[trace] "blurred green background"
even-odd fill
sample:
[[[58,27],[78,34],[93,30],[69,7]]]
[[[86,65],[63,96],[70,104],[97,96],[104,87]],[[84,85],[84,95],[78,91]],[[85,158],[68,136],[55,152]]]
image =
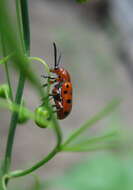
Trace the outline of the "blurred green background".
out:
[[[93,0],[85,4],[79,4],[71,0],[29,0],[30,23],[31,31],[31,56],[37,56],[45,59],[48,64],[52,66],[54,58],[53,53],[52,42],[55,41],[62,53],[62,64],[71,74],[74,89],[73,108],[72,112],[68,118],[60,122],[64,132],[64,136],[67,136],[70,131],[78,127],[109,102],[114,97],[121,97],[123,100],[119,109],[115,112],[92,128],[92,130],[85,134],[86,136],[97,135],[107,130],[117,128],[121,130],[121,140],[116,151],[112,150],[108,153],[104,150],[103,153],[62,153],[58,155],[45,166],[38,170],[36,173],[39,176],[41,185],[34,187],[34,177],[31,176],[11,181],[9,189],[47,189],[54,190],[58,189],[65,190],[76,190],[80,189],[87,190],[102,190],[106,189],[113,190],[119,189],[126,190],[133,188],[132,179],[133,175],[132,160],[132,141],[133,103],[132,99],[133,91],[133,55],[132,51],[133,19],[133,4],[132,0]],[[53,133],[48,130],[39,129],[31,120],[28,124],[17,128],[13,156],[13,169],[24,168],[40,159],[52,149],[55,141]],[[26,104],[33,110],[40,104],[40,100],[31,86],[27,82],[24,94],[26,100]],[[10,117],[7,120],[7,111],[0,110],[1,114],[1,150],[4,151]],[[44,73],[40,64],[34,64],[34,70],[39,77]],[[1,66],[0,71],[0,79],[1,83],[5,80],[4,76],[3,69]],[[16,85],[17,73],[13,70],[12,79]],[[42,84],[46,82],[40,77]]]

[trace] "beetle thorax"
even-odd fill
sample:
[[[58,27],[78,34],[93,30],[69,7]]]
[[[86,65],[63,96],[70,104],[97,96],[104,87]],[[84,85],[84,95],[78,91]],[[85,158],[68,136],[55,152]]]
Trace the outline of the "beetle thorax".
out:
[[[58,78],[59,76],[60,81],[69,81],[70,83],[70,76],[67,70],[63,68],[58,68],[51,71],[56,74],[57,74]]]

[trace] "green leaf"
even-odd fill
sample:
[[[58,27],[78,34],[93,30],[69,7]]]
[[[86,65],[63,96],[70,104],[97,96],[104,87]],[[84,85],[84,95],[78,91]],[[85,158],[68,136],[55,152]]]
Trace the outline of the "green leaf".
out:
[[[102,136],[90,138],[80,142],[79,143],[72,146],[64,146],[60,149],[64,151],[82,152],[91,151],[98,150],[102,149],[113,148],[117,146],[117,143],[113,144],[113,140],[117,138],[118,137],[118,133],[119,132],[116,131],[112,132]]]
[[[94,137],[91,138],[83,141],[79,142],[79,145],[86,145],[93,144],[105,141],[110,140],[110,139],[118,137],[118,131],[114,131],[112,132],[111,132],[102,136]]]
[[[66,171],[64,176],[57,179],[52,182],[51,180],[51,182],[52,186],[56,189],[77,190],[125,190],[132,190],[133,188],[133,168],[132,163],[133,159],[129,161],[129,159],[125,161],[118,157],[113,154],[106,153],[104,154],[96,154],[90,157],[90,155],[88,160],[78,163],[73,166],[71,164],[71,167]]]

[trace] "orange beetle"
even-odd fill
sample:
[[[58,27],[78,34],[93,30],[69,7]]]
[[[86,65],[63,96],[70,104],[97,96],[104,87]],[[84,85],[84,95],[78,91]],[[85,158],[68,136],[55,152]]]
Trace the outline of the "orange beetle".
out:
[[[61,54],[59,57],[57,62],[57,50],[56,45],[57,44],[53,43],[54,49],[54,54],[55,62],[54,69],[51,69],[50,71],[58,76],[56,77],[50,77],[50,83],[52,84],[56,83],[53,88],[52,90],[52,94],[54,101],[56,109],[58,119],[60,119],[60,120],[65,118],[70,114],[72,107],[72,85],[70,77],[70,75],[66,69],[59,67],[60,60],[61,58]],[[44,77],[46,78],[45,75]]]

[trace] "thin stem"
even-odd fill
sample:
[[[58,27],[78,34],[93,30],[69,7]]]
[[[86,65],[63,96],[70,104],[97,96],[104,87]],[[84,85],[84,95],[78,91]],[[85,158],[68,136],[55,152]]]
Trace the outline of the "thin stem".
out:
[[[8,60],[12,57],[14,53],[10,53],[10,54],[1,59],[0,60],[0,64],[6,64],[4,63],[8,62]]]
[[[104,142],[105,140],[109,140],[114,137],[116,137],[117,134],[118,136],[118,131],[114,131],[112,132],[111,132],[105,135],[91,138],[80,142],[77,144],[73,145],[73,146],[78,148],[79,147],[86,148],[91,145],[93,144],[93,145],[97,143]],[[62,145],[61,148],[63,150],[68,146],[66,146]]]
[[[17,0],[15,1],[20,1],[21,7],[21,11],[20,11],[22,15],[20,18],[21,18],[23,28],[22,31],[24,42],[25,53],[29,56],[30,54],[30,27],[29,16],[28,5],[28,1],[26,0]]]
[[[21,105],[17,105],[16,103],[12,102],[11,102],[9,98],[5,99],[8,101],[2,100],[0,100],[0,107],[5,108],[13,112],[15,112],[19,113],[19,112],[21,108],[22,112],[25,112],[27,116],[27,118],[28,118],[35,121],[36,117],[34,112],[31,111],[27,108]],[[45,120],[43,120],[45,126],[46,124],[46,127],[49,123],[49,121]]]
[[[4,177],[3,175],[2,182],[2,186],[3,190],[7,190],[6,186],[6,182],[8,179],[7,175],[5,175]]]
[[[112,148],[114,148],[118,145],[116,144],[107,144],[109,145],[105,144],[100,144],[102,145],[97,145],[89,147],[79,147],[75,146],[71,147],[68,146],[64,147],[62,151],[69,152],[87,152],[101,150]]]
[[[47,63],[42,59],[38,57],[29,57],[29,60],[34,60],[39,62],[44,65],[44,67],[46,71],[48,74],[49,77],[50,75],[50,69],[48,65],[49,64],[45,64]],[[47,84],[48,84],[47,87],[47,92],[46,97],[50,96],[49,95],[50,89],[50,80],[48,77]]]
[[[44,65],[45,68],[47,73],[48,73],[48,76],[50,74],[50,70],[48,65],[42,58],[36,57],[29,57],[29,60],[34,60],[39,62]]]
[[[12,152],[14,140],[15,132],[17,125],[18,118],[18,114],[17,112],[13,112],[11,119],[11,120],[8,136],[7,145],[5,155],[4,169],[4,173],[7,173],[8,169],[9,170],[11,162]],[[16,104],[20,105],[21,103],[22,93],[23,95],[24,84],[25,80],[23,76],[20,75],[19,83],[18,85],[15,101]]]
[[[20,38],[21,46],[24,51],[25,52],[26,52],[25,47],[24,37],[23,30],[22,18],[21,3],[20,4],[21,0],[16,0],[16,10],[18,25],[19,34]]]
[[[5,69],[6,77],[10,92],[10,98],[13,102],[13,96],[12,87],[10,79],[9,71],[7,61],[5,61],[5,62],[4,66],[5,64]],[[2,50],[3,48],[2,52],[3,50],[3,57],[6,57],[7,56],[5,44],[4,36],[1,36]]]
[[[31,167],[27,169],[23,170],[10,172],[9,175],[8,173],[9,178],[19,177],[24,176],[34,171],[42,166],[54,157],[57,153],[61,151],[60,147],[62,140],[62,134],[60,129],[60,125],[59,127],[57,120],[56,120],[53,115],[53,123],[56,136],[57,141],[56,145],[52,151],[44,158],[40,161],[35,164]]]
[[[34,120],[35,118],[34,114],[35,116],[34,112],[32,112],[28,109],[25,107],[21,105],[18,105],[13,102],[10,101],[10,99],[6,100],[8,101],[2,100],[0,100],[0,107],[3,108],[7,109],[13,112],[19,112],[21,107],[22,111],[27,113],[28,117],[29,118]]]
[[[11,164],[12,152],[14,140],[15,134],[16,129],[18,120],[18,114],[17,112],[13,112],[11,119],[10,128],[9,130],[7,144],[6,149],[4,162],[3,169],[4,173],[7,173],[9,170]],[[24,27],[26,27],[22,24],[24,24],[24,19],[28,19],[27,18],[23,18],[22,11],[22,0],[16,0],[16,8],[18,23],[19,27],[19,31],[22,47],[24,52],[26,53],[28,52],[25,52],[26,48],[26,44],[24,43],[23,36],[27,34],[22,33],[24,32]],[[21,71],[20,70],[20,75],[18,85],[16,94],[15,103],[19,105],[21,104],[21,101],[23,93],[25,81],[25,77]],[[26,9],[25,12],[29,10],[27,9]],[[27,1],[26,2],[27,4]],[[24,12],[23,13],[24,15]]]
[[[12,178],[19,177],[27,175],[32,172],[39,168],[50,160],[55,156],[58,151],[58,147],[56,147],[52,150],[54,151],[52,151],[47,155],[49,156],[47,156],[43,159],[34,165],[32,167],[25,170],[19,171],[18,172],[16,171],[9,173],[9,178]]]

